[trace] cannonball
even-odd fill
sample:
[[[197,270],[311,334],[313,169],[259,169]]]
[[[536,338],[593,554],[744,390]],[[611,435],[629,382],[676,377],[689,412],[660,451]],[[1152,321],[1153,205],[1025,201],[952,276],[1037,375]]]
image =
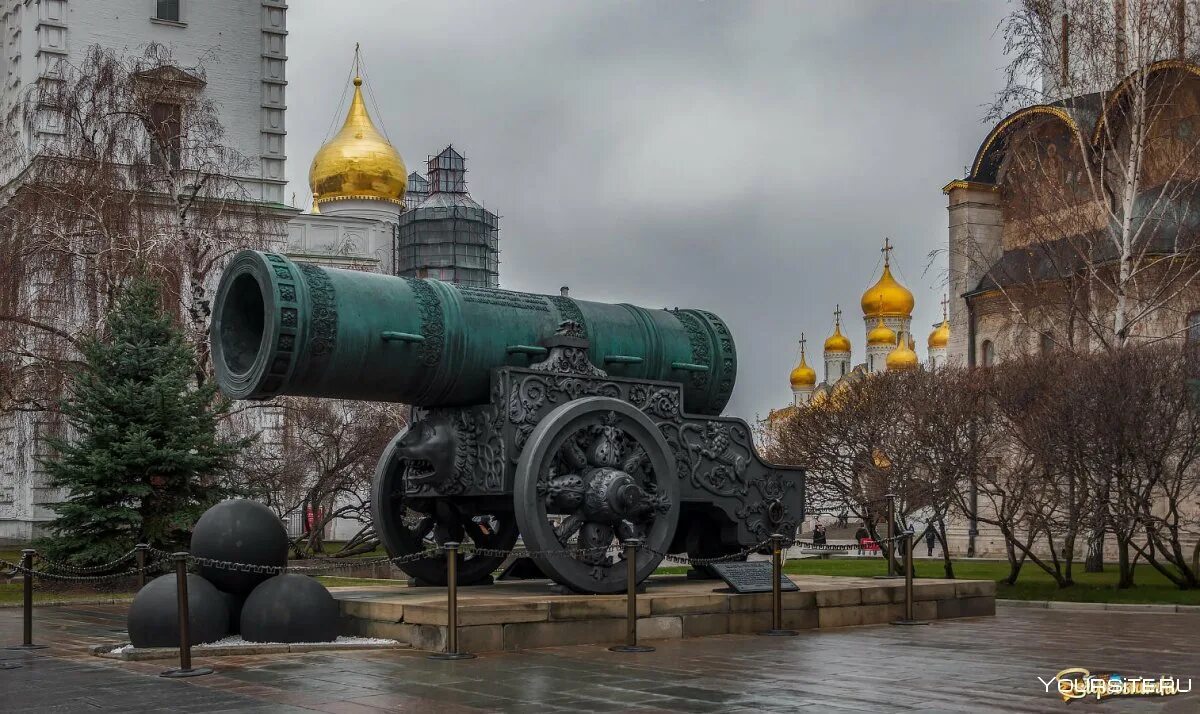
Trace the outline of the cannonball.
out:
[[[282,522],[268,507],[256,502],[240,498],[221,502],[208,509],[196,523],[191,540],[191,554],[195,556],[243,564],[278,567],[286,566],[288,549],[288,538]],[[221,590],[234,594],[247,595],[260,583],[271,577],[272,573],[255,573],[210,566],[201,566],[200,574]]]
[[[313,578],[304,575],[288,573],[272,577],[255,588],[244,603],[241,618],[241,637],[250,642],[331,642],[338,637],[340,607],[324,586]]]
[[[156,577],[137,593],[128,613],[127,627],[131,643],[136,647],[179,647],[179,624],[177,582],[175,573]],[[198,575],[188,574],[187,579],[189,638],[191,644],[214,642],[229,634],[229,612],[225,595]]]

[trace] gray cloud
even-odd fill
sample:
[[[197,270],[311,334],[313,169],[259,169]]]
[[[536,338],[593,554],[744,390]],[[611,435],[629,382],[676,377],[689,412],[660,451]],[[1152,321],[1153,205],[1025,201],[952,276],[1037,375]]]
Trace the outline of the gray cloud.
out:
[[[325,136],[344,88],[355,41],[361,42],[376,114],[411,169],[422,169],[425,156],[452,142],[467,154],[471,194],[501,215],[502,287],[548,293],[567,283],[578,298],[710,309],[727,320],[739,345],[740,379],[728,412],[751,418],[789,401],[787,374],[794,363],[798,333],[807,332],[816,353],[830,329],[833,305],[842,304],[858,362],[866,358],[858,298],[872,280],[883,235],[892,236],[902,279],[917,297],[914,327],[923,357],[923,337],[940,314],[945,258],[926,270],[927,254],[946,243],[946,218],[941,186],[962,173],[986,131],[982,107],[1002,82],[1000,40],[993,30],[1007,8],[1002,0],[874,2],[560,2],[385,2],[381,0],[291,0],[289,15],[289,187],[303,204],[309,162]]]

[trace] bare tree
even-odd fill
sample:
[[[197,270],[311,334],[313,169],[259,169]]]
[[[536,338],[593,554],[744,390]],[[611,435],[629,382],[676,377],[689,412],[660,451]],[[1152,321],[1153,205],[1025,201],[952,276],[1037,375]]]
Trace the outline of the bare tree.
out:
[[[912,440],[911,407],[905,390],[909,382],[922,376],[888,373],[840,382],[827,400],[798,410],[770,426],[769,459],[805,467],[808,511],[819,513],[845,512],[865,523],[873,538],[879,541],[881,528],[888,522],[886,494],[896,494],[896,533],[906,528],[916,515],[930,516],[936,499],[920,452]],[[888,543],[884,554],[895,559],[895,549]]]
[[[359,532],[345,545],[340,554],[345,555],[373,549],[379,543],[372,530],[369,496],[371,479],[384,448],[406,422],[406,407],[379,403],[299,398],[276,399],[285,426],[282,443],[276,446],[269,441],[246,454],[242,487],[273,509],[284,520],[297,513],[307,520],[311,516],[306,533],[293,543],[293,549],[300,555],[323,552],[325,528],[337,518],[353,520],[362,524]]]
[[[180,67],[164,47],[152,43],[140,56],[127,56],[93,45],[79,65],[60,62],[55,76],[32,85],[22,102],[26,124],[15,136],[5,131],[0,149],[10,176],[0,211],[0,369],[9,377],[0,407],[52,410],[57,385],[74,358],[77,335],[94,333],[114,296],[134,271],[146,271],[166,293],[164,304],[178,306],[178,317],[198,355],[197,381],[206,379],[208,356],[207,331],[212,291],[224,260],[236,249],[265,246],[283,236],[285,216],[257,201],[244,177],[258,175],[254,161],[230,147],[216,107],[204,91],[206,58],[198,67]]]

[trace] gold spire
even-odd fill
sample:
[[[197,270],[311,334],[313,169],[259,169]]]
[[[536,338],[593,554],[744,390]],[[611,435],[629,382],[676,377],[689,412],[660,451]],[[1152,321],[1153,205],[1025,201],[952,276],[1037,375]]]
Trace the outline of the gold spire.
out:
[[[805,352],[806,340],[802,332],[799,340],[801,353],[800,360],[796,367],[790,372],[790,382],[793,389],[811,389],[816,383],[816,374],[814,369],[807,365]]]
[[[928,337],[927,346],[931,349],[947,347],[950,335],[950,327],[948,323],[947,312],[948,299],[944,296],[941,303],[943,308],[943,322],[933,330]]]
[[[894,248],[886,237],[884,246],[881,250],[884,254],[883,272],[879,280],[864,292],[861,299],[861,305],[864,316],[876,315],[876,305],[881,315],[891,317],[909,317],[914,309],[915,303],[912,293],[893,278],[890,268],[890,253]]]
[[[356,44],[355,61],[356,75],[353,81],[354,91],[349,110],[341,130],[320,148],[314,157],[310,170],[310,186],[315,195],[314,206],[331,201],[345,199],[380,200],[402,205],[408,172],[398,151],[377,130],[368,113],[362,92],[362,79],[358,72],[358,49]]]
[[[840,320],[841,312],[839,304],[834,311],[835,321],[835,330],[833,334],[824,341],[824,352],[829,353],[851,353],[851,341],[840,332]]]
[[[915,343],[909,335],[906,339],[902,339],[895,349],[888,354],[886,360],[886,367],[888,371],[895,371],[916,369],[919,365],[919,359],[914,349]]]

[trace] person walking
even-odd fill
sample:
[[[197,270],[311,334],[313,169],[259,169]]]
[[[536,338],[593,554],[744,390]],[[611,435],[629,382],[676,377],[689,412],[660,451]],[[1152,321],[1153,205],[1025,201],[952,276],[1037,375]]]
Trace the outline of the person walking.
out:
[[[928,551],[928,557],[932,557],[936,541],[936,534],[932,524],[926,528],[925,539]]]
[[[855,533],[855,539],[858,545],[858,555],[860,556],[864,555],[864,540],[870,537],[870,532],[866,529],[865,524],[861,524]]]

